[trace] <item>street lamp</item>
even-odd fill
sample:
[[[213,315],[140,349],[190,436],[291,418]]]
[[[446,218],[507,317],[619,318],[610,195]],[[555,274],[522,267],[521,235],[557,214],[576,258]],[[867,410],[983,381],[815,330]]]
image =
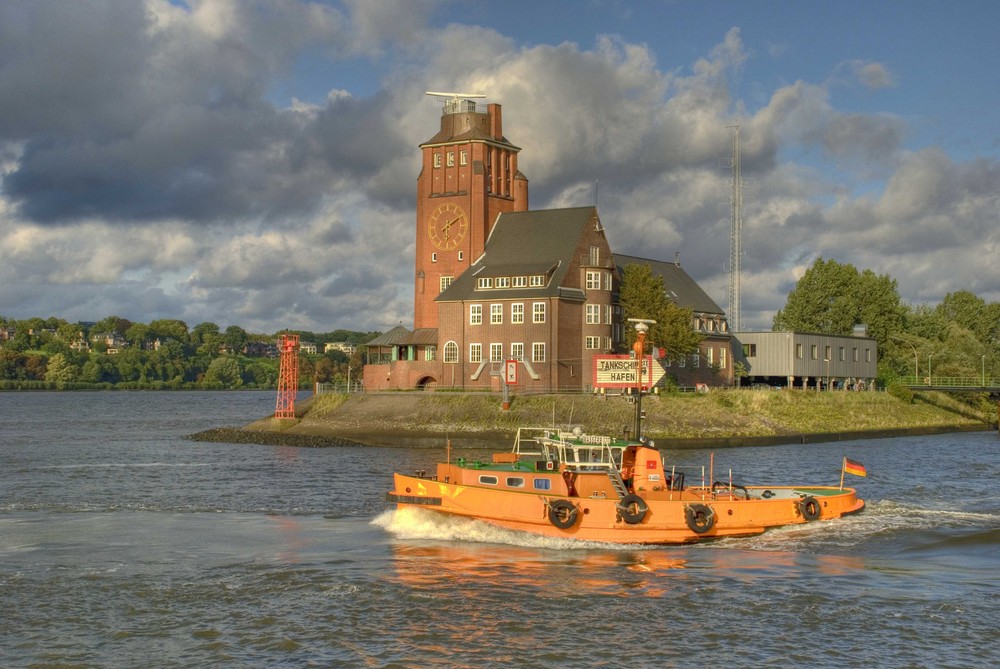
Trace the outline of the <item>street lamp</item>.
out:
[[[631,318],[627,320],[633,323],[637,333],[636,341],[633,346],[633,354],[636,359],[636,388],[637,392],[634,425],[636,439],[641,439],[641,424],[642,412],[641,408],[642,392],[642,365],[644,354],[646,337],[649,330],[649,326],[655,324],[656,320],[644,319],[633,319]]]

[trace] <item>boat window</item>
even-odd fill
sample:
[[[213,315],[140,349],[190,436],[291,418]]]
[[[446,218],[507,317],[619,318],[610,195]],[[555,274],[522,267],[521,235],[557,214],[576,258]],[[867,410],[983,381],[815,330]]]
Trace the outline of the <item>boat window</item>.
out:
[[[506,477],[506,485],[510,487],[517,488],[523,488],[525,484],[524,478],[520,477]]]
[[[498,482],[498,478],[495,476],[484,475],[480,475],[479,480],[480,483],[486,485],[496,485]]]
[[[548,479],[534,479],[533,483],[534,489],[539,490],[551,490],[551,481]]]

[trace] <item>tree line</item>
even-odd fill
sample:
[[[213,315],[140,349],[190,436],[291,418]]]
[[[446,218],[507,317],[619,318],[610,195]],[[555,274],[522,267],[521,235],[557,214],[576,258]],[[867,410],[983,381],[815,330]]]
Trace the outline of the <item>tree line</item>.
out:
[[[141,324],[114,315],[93,323],[72,323],[55,317],[14,320],[0,316],[0,388],[19,388],[222,389],[251,388],[268,389],[276,387],[279,363],[273,343],[279,334],[252,334],[238,326],[230,326],[223,330],[215,323],[205,322],[190,328],[181,320],[163,319]],[[339,349],[328,352],[299,356],[299,376],[301,385],[306,388],[314,383],[346,383],[348,378],[359,378],[363,361],[357,349],[351,357]],[[315,343],[320,353],[327,342],[343,342],[357,347],[381,333],[338,330],[327,333],[284,330],[299,335],[301,341]]]

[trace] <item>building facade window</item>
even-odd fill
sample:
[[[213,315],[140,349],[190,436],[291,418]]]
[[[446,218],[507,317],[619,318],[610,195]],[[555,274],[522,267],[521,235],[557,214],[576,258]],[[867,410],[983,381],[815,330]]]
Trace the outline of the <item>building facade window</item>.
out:
[[[469,351],[469,363],[482,363],[482,343],[471,343]]]
[[[522,288],[527,286],[527,276],[516,276],[512,278],[512,286],[515,288]]]
[[[511,303],[511,323],[516,324],[524,324],[524,307],[523,303]]]
[[[700,366],[700,354],[696,353],[692,355],[692,368],[699,368]]]
[[[545,321],[546,303],[542,302],[534,302],[533,305],[533,316],[532,323],[544,323]]]
[[[748,358],[756,357],[756,346],[755,342],[750,344],[744,344],[743,347],[744,356]]]
[[[490,324],[503,324],[503,304],[490,304]]]
[[[726,369],[727,365],[727,349],[723,346],[719,351],[719,365],[720,369]]]
[[[521,361],[524,357],[524,343],[511,343],[511,359]]]
[[[498,362],[503,360],[503,343],[490,343],[490,362]]]
[[[543,275],[532,275],[530,278],[530,287],[545,287],[545,280]]]
[[[601,272],[597,271],[588,271],[586,273],[586,290],[600,290],[602,281],[601,280]]]
[[[425,361],[432,361],[436,360],[436,346],[430,345],[425,348]]]
[[[801,343],[797,344],[796,345],[796,358],[799,359],[803,359],[803,346]]]
[[[433,155],[433,167],[436,168],[440,168],[441,166],[441,154],[437,153]]]
[[[509,288],[511,284],[511,277],[497,277],[495,281],[496,288]]]
[[[599,349],[600,345],[601,337],[597,336],[586,336],[586,349],[591,350]]]
[[[586,304],[586,324],[600,324],[601,320],[601,305],[597,304]]]
[[[811,345],[811,359],[813,360],[817,360],[818,358],[818,345],[813,344],[815,345]]]
[[[458,353],[458,347],[457,343],[453,341],[450,341],[445,344],[443,361],[446,363],[457,363],[459,358]]]
[[[470,317],[469,321],[470,325],[479,325],[483,323],[483,319],[482,304],[471,304],[470,307]]]
[[[705,350],[706,364],[710,367],[713,365],[714,359],[714,349],[710,347]]]
[[[436,263],[437,261],[437,253],[435,252],[436,253],[432,253],[432,258],[431,256],[432,263]]]
[[[477,282],[477,289],[488,289],[493,287],[493,281],[492,277],[480,277]]]
[[[454,277],[452,276],[441,276],[439,282],[439,292],[443,292],[453,283]]]
[[[604,274],[604,290],[611,292],[612,288],[612,276],[610,272]]]
[[[460,151],[460,165],[464,166],[467,165],[468,158],[468,154],[467,150],[464,150]]]
[[[448,152],[447,153],[447,166],[449,167],[453,167],[455,163],[454,151],[450,151]]]
[[[545,361],[545,343],[539,343],[537,342],[532,344],[532,362],[540,363]]]

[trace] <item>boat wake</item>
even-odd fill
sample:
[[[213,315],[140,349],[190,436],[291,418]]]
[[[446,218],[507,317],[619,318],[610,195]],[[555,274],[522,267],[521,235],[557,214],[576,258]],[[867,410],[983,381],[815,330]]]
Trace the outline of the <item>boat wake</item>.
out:
[[[410,541],[417,540],[456,541],[475,543],[493,543],[528,548],[540,548],[560,550],[584,550],[591,549],[614,550],[636,550],[644,547],[634,544],[614,544],[548,537],[496,527],[478,520],[446,515],[418,508],[406,507],[400,509],[388,510],[372,520],[372,524],[385,530],[397,538]]]

